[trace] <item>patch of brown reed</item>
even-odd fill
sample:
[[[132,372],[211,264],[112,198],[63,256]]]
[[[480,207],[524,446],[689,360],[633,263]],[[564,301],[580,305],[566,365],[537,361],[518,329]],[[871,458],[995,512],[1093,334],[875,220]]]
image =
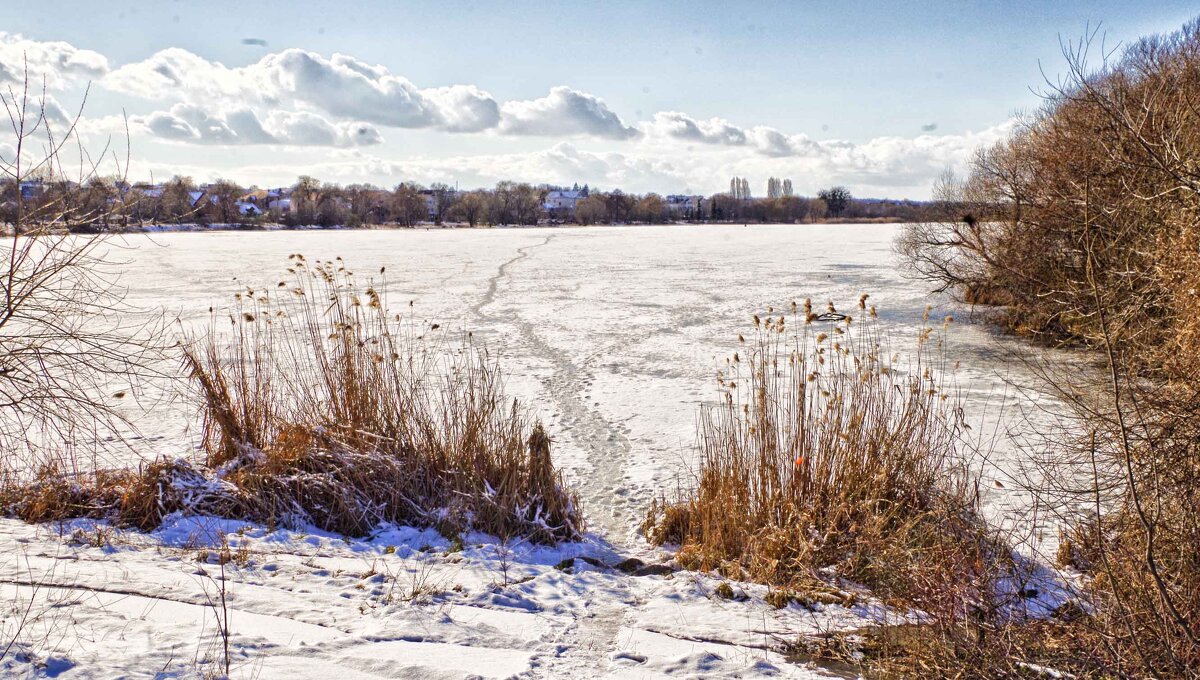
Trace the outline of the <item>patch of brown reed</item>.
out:
[[[0,505],[4,506],[6,515],[18,517],[28,522],[48,522],[87,516],[93,504],[93,495],[89,486],[81,484],[56,465],[48,465],[39,469],[28,483],[6,482],[0,494]]]
[[[89,473],[71,472],[52,466],[42,468],[30,479],[8,478],[0,487],[0,513],[33,523],[54,522],[82,518],[108,520],[120,526],[151,530],[159,526],[164,516],[176,512],[230,516],[248,505],[237,497],[236,489],[211,476],[211,472],[198,469],[186,460],[163,459],[140,465],[137,469],[97,470]]]
[[[291,285],[240,294],[224,328],[214,326],[185,346],[186,363],[204,404],[206,463],[242,494],[239,500],[251,518],[276,522],[309,522],[328,530],[359,536],[383,521],[438,527],[450,534],[469,529],[545,542],[577,538],[583,529],[578,497],[566,488],[549,455],[550,439],[503,390],[503,381],[495,360],[466,340],[461,346],[441,340],[435,329],[408,326],[387,310],[381,293],[373,286],[360,287],[341,263],[315,263],[293,256]]]
[[[923,332],[918,360],[905,370],[894,364],[863,296],[858,319],[834,313],[818,317],[808,304],[788,323],[783,316],[755,320],[755,333],[729,361],[728,370],[721,378],[722,402],[703,411],[699,421],[697,483],[674,499],[655,502],[642,529],[653,543],[679,545],[678,558],[686,566],[803,591],[818,581],[826,568],[872,588],[880,597],[925,609],[961,613],[969,601],[986,600],[987,574],[999,554],[977,513],[977,487],[965,464],[965,429],[962,413],[937,374],[932,327]]]

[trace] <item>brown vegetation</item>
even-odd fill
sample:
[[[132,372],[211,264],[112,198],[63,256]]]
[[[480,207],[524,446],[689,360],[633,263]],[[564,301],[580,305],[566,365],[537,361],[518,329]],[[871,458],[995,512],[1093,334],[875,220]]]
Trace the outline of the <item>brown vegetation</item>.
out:
[[[283,521],[292,516],[344,534],[360,535],[383,520],[438,527],[452,533],[472,528],[501,536],[524,536],[541,542],[577,538],[582,528],[578,499],[564,487],[549,458],[549,439],[504,394],[500,373],[493,360],[468,344],[458,348],[440,341],[438,328],[411,328],[389,313],[376,287],[360,287],[341,263],[319,263],[311,268],[302,256],[293,256],[291,279],[268,291],[245,290],[228,319],[228,332],[215,328],[186,348],[186,362],[204,401],[206,462],[250,500],[256,517]]]
[[[817,318],[839,318],[830,305],[829,317],[819,317],[806,305],[800,316],[755,318],[756,334],[731,358],[728,373],[721,378],[722,402],[703,411],[699,427],[697,484],[655,504],[643,528],[653,543],[678,545],[678,558],[685,567],[718,571],[730,577],[767,583],[803,597],[833,575],[862,584],[887,601],[956,619],[994,600],[995,575],[1009,553],[993,538],[978,515],[977,483],[966,467],[968,446],[961,414],[931,360],[932,327],[923,333],[921,357],[912,367],[896,367],[863,299],[857,317],[827,322]]]
[[[338,263],[309,264],[295,255],[289,279],[272,290],[242,292],[227,317],[185,345],[185,360],[203,406],[206,459],[200,467],[184,461],[158,461],[138,469],[77,475],[57,467],[44,467],[33,480],[11,480],[0,492],[0,504],[7,513],[33,522],[82,517],[106,518],[147,531],[157,526],[165,514],[180,512],[236,517],[271,524],[310,523],[322,529],[357,537],[385,521],[435,527],[449,535],[475,529],[505,538],[519,536],[539,543],[578,539],[583,529],[581,507],[550,459],[550,437],[504,394],[500,372],[491,357],[467,343],[460,346],[436,340],[438,329],[408,327],[387,311],[381,294],[372,286],[360,287]]]
[[[1200,516],[1194,510],[1200,467],[1200,235],[1200,22],[1193,21],[1174,34],[1142,39],[1096,69],[1088,62],[1090,39],[1065,50],[1070,73],[1051,89],[1045,105],[1007,140],[978,154],[965,180],[947,182],[944,220],[911,228],[898,245],[917,271],[969,299],[1007,304],[999,317],[1010,327],[1049,341],[1097,349],[1095,377],[1051,371],[1049,383],[1076,413],[1069,432],[1058,437],[1058,468],[1051,470],[1052,490],[1070,506],[1092,508],[1081,517],[1070,517],[1060,558],[1082,571],[1092,610],[1072,627],[1073,672],[1117,676],[1195,677],[1200,666]]]

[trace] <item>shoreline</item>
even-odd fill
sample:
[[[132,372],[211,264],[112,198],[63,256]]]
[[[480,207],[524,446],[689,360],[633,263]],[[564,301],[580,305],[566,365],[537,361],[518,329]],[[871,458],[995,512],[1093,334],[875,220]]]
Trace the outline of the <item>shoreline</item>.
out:
[[[460,230],[527,229],[605,227],[621,228],[627,227],[716,226],[740,227],[769,225],[786,226],[904,224],[908,221],[889,218],[868,218],[862,219],[839,218],[799,222],[766,222],[684,221],[661,223],[632,222],[624,223],[600,223],[590,224],[545,222],[536,224],[484,225],[470,226],[466,223],[422,223],[411,226],[395,224],[366,224],[358,226],[332,225],[286,225],[278,223],[218,223],[210,224],[192,223],[139,225],[106,230],[102,229],[88,229],[75,231],[81,234],[191,233],[222,232],[327,231],[347,231]]]

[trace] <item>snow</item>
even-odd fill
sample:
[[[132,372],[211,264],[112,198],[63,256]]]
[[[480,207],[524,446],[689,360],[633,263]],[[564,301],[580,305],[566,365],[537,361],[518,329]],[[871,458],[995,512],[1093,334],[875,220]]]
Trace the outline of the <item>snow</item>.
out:
[[[0,663],[0,675],[94,679],[122,675],[193,677],[213,669],[217,626],[209,599],[218,593],[220,536],[247,562],[225,565],[234,676],[271,678],[480,677],[826,677],[821,669],[794,665],[781,656],[782,643],[804,632],[857,629],[889,614],[879,603],[775,610],[764,602],[765,587],[737,583],[746,601],[715,598],[716,578],[697,573],[636,577],[576,561],[568,572],[554,566],[582,554],[610,565],[632,554],[651,563],[668,557],[636,538],[634,530],[652,497],[688,482],[697,407],[716,397],[715,373],[752,317],[806,298],[848,307],[869,292],[898,352],[911,347],[928,304],[934,317],[966,315],[899,274],[892,251],[893,225],[772,225],[535,229],[165,233],[125,236],[119,252],[131,306],[165,309],[185,332],[209,321],[210,313],[246,287],[273,287],[284,275],[288,254],[299,252],[314,260],[342,257],[350,268],[384,288],[393,309],[411,311],[410,322],[455,343],[468,332],[500,357],[511,391],[547,423],[556,463],[582,495],[592,532],[585,542],[549,550],[472,536],[458,553],[437,533],[392,526],[354,542],[316,531],[288,532],[212,518],[176,518],[149,536],[80,522],[60,528],[0,520],[0,604],[39,614],[17,650]],[[951,328],[947,350],[971,416],[982,434],[1037,430],[1054,401],[1011,386],[1030,384],[1019,341],[993,335],[980,325],[960,322]],[[138,458],[193,456],[200,436],[192,400],[173,385],[159,384],[141,393],[134,450],[107,450],[96,464],[128,464]],[[983,470],[989,513],[1052,552],[1054,524],[1028,521],[1029,501],[1013,482],[1023,474],[1016,449],[1002,436]],[[1050,589],[1036,601],[1057,602]],[[20,618],[6,610],[3,627]]]
[[[778,611],[762,601],[767,589],[744,583],[745,601],[723,600],[713,594],[719,579],[691,572],[639,577],[576,560],[577,568],[560,570],[562,561],[582,554],[611,562],[614,549],[594,534],[583,543],[547,548],[471,535],[460,553],[435,532],[387,526],[368,539],[352,541],[319,532],[269,531],[264,527],[215,518],[173,517],[151,534],[113,529],[102,523],[78,521],[58,526],[33,526],[10,520],[0,521],[0,543],[13,549],[0,564],[0,601],[33,615],[13,652],[0,665],[0,674],[19,677],[105,678],[123,674],[197,678],[220,667],[220,584],[225,583],[232,677],[444,678],[571,677],[654,678],[693,677],[830,677],[819,669],[791,664],[779,652],[780,643],[803,632],[855,628],[875,622],[883,608],[868,602],[850,609],[833,605],[814,612],[795,605]],[[221,569],[217,558],[223,536],[235,558]]]
[[[961,320],[951,327],[947,352],[966,400],[966,410],[981,436],[1039,432],[1054,402],[1048,397],[1012,387],[1034,383],[1021,359],[1029,350],[1023,341],[999,336],[967,320],[969,314],[928,293],[928,285],[902,277],[891,248],[897,225],[682,225],[639,227],[174,233],[127,236],[120,251],[131,305],[164,309],[187,330],[210,320],[209,307],[219,308],[245,287],[272,287],[285,277],[288,255],[300,252],[310,259],[342,258],[349,268],[385,289],[389,305],[420,328],[441,327],[426,334],[453,343],[469,332],[500,359],[511,391],[544,420],[554,441],[553,458],[582,493],[593,525],[619,544],[632,540],[636,521],[657,491],[687,482],[697,408],[716,397],[715,372],[736,348],[736,337],[751,328],[751,315],[807,298],[851,307],[862,293],[870,293],[897,352],[912,350],[927,305],[933,305],[932,320],[952,313]],[[143,437],[136,450],[145,457],[188,455],[199,442],[195,408],[186,396],[151,391],[141,396],[152,412],[137,417]],[[1025,522],[1029,500],[1016,489],[1024,472],[1013,447],[1000,436],[982,483],[997,517],[1015,523]],[[1054,540],[1054,527],[1038,525],[1045,539]]]

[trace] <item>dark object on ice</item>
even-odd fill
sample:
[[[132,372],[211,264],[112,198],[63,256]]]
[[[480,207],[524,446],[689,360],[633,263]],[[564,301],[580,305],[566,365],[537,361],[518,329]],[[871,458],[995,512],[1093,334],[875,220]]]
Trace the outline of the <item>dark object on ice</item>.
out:
[[[652,564],[645,565],[633,571],[632,575],[639,577],[650,576],[665,576],[673,574],[677,569],[668,564]]]

